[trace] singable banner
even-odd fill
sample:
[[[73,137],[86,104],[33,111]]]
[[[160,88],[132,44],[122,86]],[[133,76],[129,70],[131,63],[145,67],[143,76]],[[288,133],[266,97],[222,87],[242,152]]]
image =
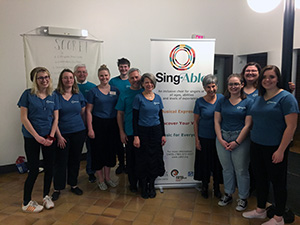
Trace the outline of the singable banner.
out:
[[[151,39],[151,72],[155,75],[157,82],[155,92],[160,95],[163,101],[164,107],[163,113],[164,117],[167,142],[164,148],[164,157],[166,172],[164,176],[157,179],[155,184],[161,187],[173,187],[194,186],[197,182],[193,179],[194,169],[195,141],[193,127],[193,109],[197,98],[204,95],[202,84],[203,77],[208,74],[213,74],[214,63],[215,39]]]

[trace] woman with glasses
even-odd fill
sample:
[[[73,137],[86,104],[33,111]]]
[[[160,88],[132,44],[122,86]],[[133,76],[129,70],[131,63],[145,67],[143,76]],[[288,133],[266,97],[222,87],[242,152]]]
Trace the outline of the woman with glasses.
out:
[[[56,94],[52,92],[52,82],[49,71],[45,68],[41,67],[34,71],[33,82],[33,87],[24,91],[17,105],[20,107],[22,127],[22,131],[24,138],[24,142],[25,152],[27,160],[27,164],[29,171],[24,187],[24,192],[22,208],[23,212],[39,212],[43,210],[43,208],[50,209],[54,207],[54,205],[49,195],[53,172],[53,166],[55,146],[55,140],[54,136],[58,125],[58,118],[59,102]],[[40,148],[42,149],[44,172],[43,204],[44,205],[40,205],[35,201],[31,199],[32,191],[39,172]]]
[[[237,185],[239,198],[236,208],[237,211],[242,211],[246,209],[247,205],[247,199],[249,195],[249,185],[250,179],[248,170],[250,159],[250,141],[248,137],[248,134],[250,130],[251,118],[249,114],[249,109],[253,101],[246,97],[243,91],[244,83],[242,76],[238,74],[233,74],[228,77],[227,82],[228,85],[224,95],[224,99],[218,101],[215,111],[214,119],[216,136],[217,136],[216,145],[218,154],[223,170],[224,188],[225,194],[218,203],[219,206],[225,206],[232,202],[232,194],[234,193]]]
[[[246,218],[266,218],[266,204],[268,197],[270,183],[272,183],[275,205],[275,216],[268,221],[262,224],[266,225],[283,225],[284,221],[282,216],[285,211],[285,207],[287,198],[287,165],[289,145],[296,129],[299,110],[297,102],[294,96],[288,92],[282,89],[282,84],[280,70],[275,66],[267,66],[262,70],[258,80],[258,88],[259,96],[255,99],[252,107],[250,111],[250,115],[253,121],[253,127],[251,131],[251,161],[257,183],[256,187],[257,191],[257,209],[242,214]]]
[[[56,130],[57,144],[55,158],[54,177],[53,181],[54,185],[54,191],[52,195],[53,202],[59,198],[61,190],[65,189],[66,183],[71,186],[71,192],[77,195],[82,195],[83,191],[77,186],[77,180],[79,172],[81,154],[86,134],[86,129],[83,121],[85,113],[85,99],[79,91],[73,72],[68,69],[64,69],[60,74],[56,92],[58,96],[61,108],[59,111],[59,122],[57,132]]]

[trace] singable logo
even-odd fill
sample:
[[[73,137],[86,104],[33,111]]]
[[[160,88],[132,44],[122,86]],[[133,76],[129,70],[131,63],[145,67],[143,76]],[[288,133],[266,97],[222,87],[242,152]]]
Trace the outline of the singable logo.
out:
[[[175,46],[170,53],[169,58],[171,64],[176,70],[183,71],[190,69],[194,64],[195,60],[195,53],[194,49],[189,46],[185,44],[182,44]],[[178,59],[177,53],[184,51],[187,55],[187,59],[186,62],[182,63]]]
[[[174,177],[178,175],[179,173],[180,172],[176,169],[173,169],[170,174],[171,174],[172,177]]]

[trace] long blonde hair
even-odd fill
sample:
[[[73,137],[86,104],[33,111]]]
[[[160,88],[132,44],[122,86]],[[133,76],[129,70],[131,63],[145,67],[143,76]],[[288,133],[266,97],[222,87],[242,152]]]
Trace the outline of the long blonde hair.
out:
[[[52,81],[50,73],[45,67],[40,67],[40,69],[36,70],[34,76],[33,81],[33,85],[31,89],[31,94],[37,95],[39,92],[37,81],[37,74],[41,72],[42,72],[46,73],[49,77],[49,85],[46,90],[46,94],[48,95],[52,95],[53,89],[52,85]]]

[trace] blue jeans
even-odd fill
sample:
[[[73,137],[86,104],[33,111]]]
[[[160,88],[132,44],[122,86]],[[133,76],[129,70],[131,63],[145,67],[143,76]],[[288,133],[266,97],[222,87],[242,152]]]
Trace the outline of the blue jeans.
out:
[[[249,171],[250,155],[250,139],[248,136],[238,147],[231,151],[226,150],[220,143],[217,138],[216,145],[219,159],[223,168],[224,189],[225,193],[230,195],[234,193],[237,184],[240,199],[247,199],[249,195],[250,181]],[[236,140],[240,132],[241,131],[226,131],[222,130],[222,136],[225,141],[230,142]]]

